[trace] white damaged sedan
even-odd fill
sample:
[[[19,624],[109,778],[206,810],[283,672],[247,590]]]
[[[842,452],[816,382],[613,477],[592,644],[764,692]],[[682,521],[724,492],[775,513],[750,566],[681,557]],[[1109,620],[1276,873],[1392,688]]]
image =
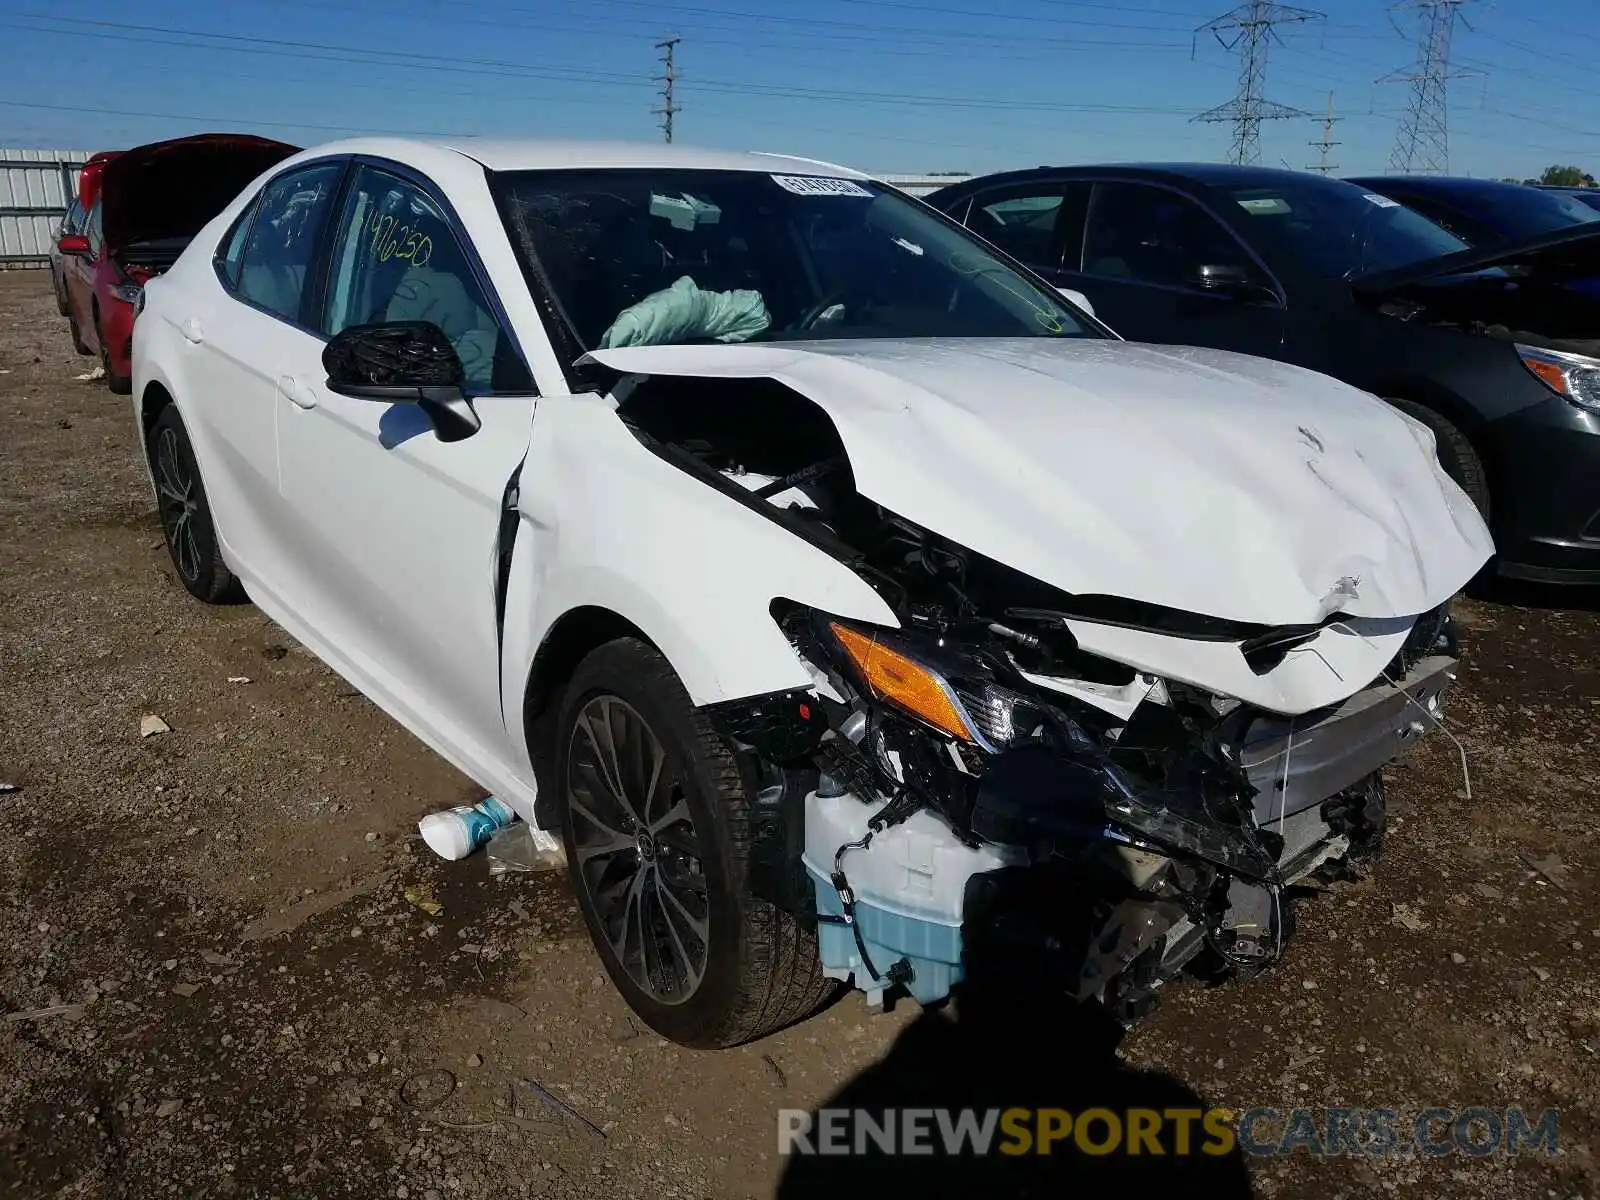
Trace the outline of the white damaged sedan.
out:
[[[1438,722],[1456,658],[1447,602],[1493,552],[1479,515],[1438,465],[1430,431],[1374,398],[1311,371],[1218,351],[1129,344],[985,243],[893,188],[812,160],[641,147],[468,140],[453,146],[385,139],[338,142],[296,155],[254,182],[145,293],[134,336],[134,406],[172,559],[188,591],[212,603],[246,590],[254,602],[416,735],[530,822],[560,832],[582,914],[610,977],[644,1020],[684,1044],[730,1046],[807,1015],[839,982],[938,1002],[980,961],[1023,964],[1038,986],[1133,1018],[1182,970],[1253,970],[1276,960],[1291,926],[1285,888],[1358,870],[1384,841],[1383,766]]]

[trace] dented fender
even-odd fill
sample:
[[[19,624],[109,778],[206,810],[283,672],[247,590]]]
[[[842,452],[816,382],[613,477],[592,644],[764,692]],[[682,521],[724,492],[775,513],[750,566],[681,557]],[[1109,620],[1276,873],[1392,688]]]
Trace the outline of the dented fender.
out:
[[[617,416],[611,399],[588,394],[540,398],[530,451],[521,471],[517,504],[521,519],[506,596],[505,661],[520,668],[506,671],[501,687],[507,713],[520,711],[522,692],[538,648],[561,617],[577,608],[596,607],[619,614],[641,630],[668,659],[696,706],[812,685],[810,675],[770,614],[771,601],[781,597],[860,621],[896,628],[899,622],[885,601],[849,567],[770,519],[652,453]]]

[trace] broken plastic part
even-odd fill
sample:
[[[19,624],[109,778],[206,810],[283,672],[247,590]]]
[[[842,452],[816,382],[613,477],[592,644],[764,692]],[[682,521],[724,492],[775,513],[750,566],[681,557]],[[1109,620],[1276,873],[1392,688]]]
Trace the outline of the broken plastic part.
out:
[[[534,872],[559,869],[565,865],[565,856],[560,842],[550,834],[525,822],[519,821],[495,831],[488,841],[486,849],[490,876],[496,876],[510,872]]]

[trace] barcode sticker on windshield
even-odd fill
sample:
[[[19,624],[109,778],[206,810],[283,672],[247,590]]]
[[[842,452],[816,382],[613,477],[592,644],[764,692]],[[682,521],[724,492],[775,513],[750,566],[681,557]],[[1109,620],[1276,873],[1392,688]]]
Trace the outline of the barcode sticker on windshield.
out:
[[[1387,197],[1371,193],[1365,193],[1364,196],[1368,201],[1382,208],[1391,208],[1400,206],[1397,202]]]
[[[828,177],[772,175],[773,181],[789,192],[804,196],[835,196],[871,198],[871,192],[852,180]]]

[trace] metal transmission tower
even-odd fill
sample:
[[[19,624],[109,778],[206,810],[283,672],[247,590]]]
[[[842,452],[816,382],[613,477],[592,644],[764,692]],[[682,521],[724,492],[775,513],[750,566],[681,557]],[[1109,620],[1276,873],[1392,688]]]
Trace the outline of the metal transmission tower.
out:
[[[674,115],[682,109],[674,100],[674,48],[681,41],[681,37],[672,37],[657,43],[655,48],[662,51],[663,75],[655,77],[662,85],[662,105],[650,111],[662,117],[661,125],[666,143],[673,143]]]
[[[1193,120],[1212,123],[1231,122],[1235,128],[1229,161],[1238,164],[1255,164],[1260,162],[1259,131],[1262,121],[1305,116],[1303,111],[1266,100],[1263,94],[1268,46],[1277,36],[1274,26],[1323,18],[1322,13],[1263,0],[1252,0],[1197,28],[1196,33],[1211,32],[1226,49],[1240,51],[1239,92],[1234,99],[1198,115]]]
[[[1386,76],[1378,82],[1409,82],[1413,91],[1389,161],[1389,171],[1398,173],[1441,174],[1448,172],[1447,88],[1449,79],[1481,73],[1465,69],[1450,69],[1451,42],[1462,4],[1472,0],[1404,0],[1390,9],[1392,15],[1408,9],[1417,11],[1421,23],[1419,59],[1409,68]]]
[[[1323,135],[1321,139],[1307,144],[1319,151],[1319,162],[1315,165],[1308,165],[1306,169],[1326,176],[1338,169],[1339,164],[1330,162],[1330,150],[1341,143],[1332,139],[1333,128],[1338,120],[1334,115],[1333,92],[1329,91],[1327,114],[1323,123]]]

